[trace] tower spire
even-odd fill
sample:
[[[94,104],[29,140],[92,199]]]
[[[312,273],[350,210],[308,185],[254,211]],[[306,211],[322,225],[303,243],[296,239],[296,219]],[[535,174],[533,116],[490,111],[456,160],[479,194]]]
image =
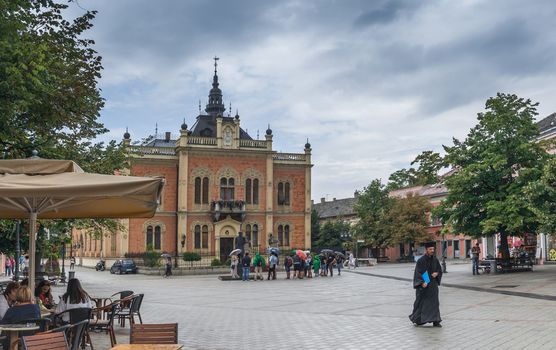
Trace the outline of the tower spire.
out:
[[[217,69],[219,57],[214,56],[214,75],[213,79],[212,88],[209,93],[209,100],[206,106],[205,110],[208,114],[213,115],[223,115],[226,109],[222,101],[222,92],[219,88]]]

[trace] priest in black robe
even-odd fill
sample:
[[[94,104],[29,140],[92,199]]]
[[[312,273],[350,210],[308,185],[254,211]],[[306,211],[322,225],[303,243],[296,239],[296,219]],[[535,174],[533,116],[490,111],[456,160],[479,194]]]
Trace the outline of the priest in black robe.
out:
[[[416,291],[416,299],[414,303],[413,311],[409,318],[415,325],[422,325],[426,323],[432,323],[436,327],[441,327],[441,319],[439,307],[439,286],[441,282],[442,272],[441,265],[435,255],[435,242],[425,243],[426,253],[417,261],[414,273],[413,286]],[[429,283],[425,282],[423,275],[426,271],[430,279]]]

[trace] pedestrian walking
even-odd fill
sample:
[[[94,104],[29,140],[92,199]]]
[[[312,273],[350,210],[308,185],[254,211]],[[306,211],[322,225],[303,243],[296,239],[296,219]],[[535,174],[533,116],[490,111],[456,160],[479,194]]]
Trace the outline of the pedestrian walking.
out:
[[[5,276],[11,276],[11,261],[10,257],[6,257],[5,262]]]
[[[250,257],[248,252],[246,252],[244,257],[242,259],[241,264],[243,269],[242,272],[242,280],[245,281],[249,281],[249,277],[251,262],[251,257]]]
[[[336,258],[336,265],[338,272],[339,277],[341,274],[341,270],[343,267],[344,259],[339,255],[337,255]]]
[[[351,269],[352,266],[354,270],[356,266],[354,256],[352,252],[349,253],[348,262],[348,269]]]
[[[13,256],[10,257],[11,273],[13,275],[15,275],[15,267],[16,265],[15,260]]]
[[[264,260],[259,253],[256,253],[256,254],[253,260],[253,263],[255,271],[255,276],[254,280],[257,281],[260,277],[260,280],[264,280],[262,273],[262,271],[264,264]]]
[[[167,257],[166,260],[165,269],[165,273],[163,277],[166,278],[167,278],[172,275],[172,262],[171,257]]]
[[[71,256],[70,259],[70,270],[74,270],[75,266],[75,262],[76,262],[75,256]]]
[[[475,246],[471,249],[471,255],[472,265],[473,275],[480,275],[479,270],[479,258],[481,250],[480,249],[479,243],[477,242]]]
[[[278,258],[276,254],[277,253],[271,252],[270,256],[269,257],[269,266],[267,280],[271,280],[271,276],[274,281],[276,278],[276,270],[278,263]]]
[[[332,254],[331,253],[328,257],[327,261],[328,271],[330,277],[333,277],[333,271],[336,264],[336,259],[334,255]]]
[[[231,259],[231,263],[230,267],[231,277],[234,279],[239,279],[238,271],[237,266],[238,268],[238,258],[236,255],[232,255]]]
[[[435,242],[430,242],[425,244],[426,249],[426,253],[418,260],[414,271],[413,286],[416,291],[416,298],[414,303],[413,312],[408,318],[417,326],[432,322],[434,327],[441,327],[441,319],[439,307],[439,286],[441,281],[442,273],[441,265],[435,255]]]
[[[291,256],[287,255],[285,258],[284,262],[284,266],[286,273],[286,279],[290,279],[291,267],[292,269],[293,264],[293,260]]]

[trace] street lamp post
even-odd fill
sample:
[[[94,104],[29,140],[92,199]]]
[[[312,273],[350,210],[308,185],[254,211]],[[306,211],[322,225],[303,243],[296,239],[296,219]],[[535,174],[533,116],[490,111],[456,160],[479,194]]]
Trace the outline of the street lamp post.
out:
[[[65,284],[66,283],[65,266],[65,255],[66,251],[65,242],[63,242],[61,248],[62,262],[61,281],[60,282]]]

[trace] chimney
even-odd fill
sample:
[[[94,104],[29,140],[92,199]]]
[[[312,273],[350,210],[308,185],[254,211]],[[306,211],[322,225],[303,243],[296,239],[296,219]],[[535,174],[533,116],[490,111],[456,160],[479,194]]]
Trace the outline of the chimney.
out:
[[[354,194],[354,198],[358,198],[360,193],[358,192],[360,191],[355,191]]]
[[[323,196],[320,200],[320,203],[325,203],[325,201],[326,201],[324,197]]]
[[[168,142],[170,141],[171,137],[171,132],[165,132],[165,141]]]
[[[333,198],[333,201],[336,201],[336,198]]]

